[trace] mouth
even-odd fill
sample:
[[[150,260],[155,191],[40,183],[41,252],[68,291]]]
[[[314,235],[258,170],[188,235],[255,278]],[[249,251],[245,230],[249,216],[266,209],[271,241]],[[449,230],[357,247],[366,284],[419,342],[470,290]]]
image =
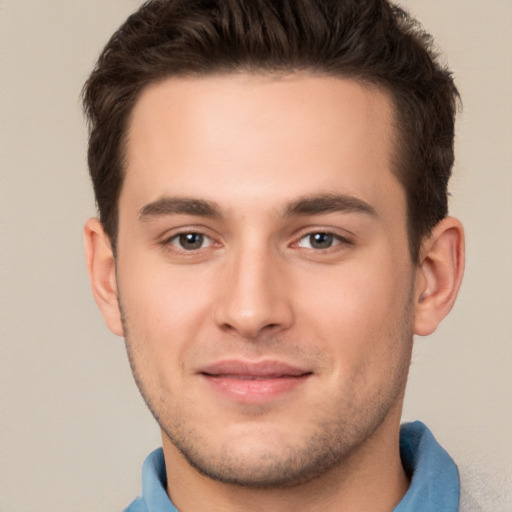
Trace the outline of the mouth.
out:
[[[251,362],[236,360],[218,362],[203,369],[199,373],[215,391],[223,394],[236,401],[247,403],[259,403],[270,400],[294,390],[309,379],[313,375],[312,371],[278,361],[269,361]]]

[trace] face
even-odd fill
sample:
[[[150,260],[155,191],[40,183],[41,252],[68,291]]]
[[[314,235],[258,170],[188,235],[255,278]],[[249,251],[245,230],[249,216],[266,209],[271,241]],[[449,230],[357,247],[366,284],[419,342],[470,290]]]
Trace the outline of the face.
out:
[[[147,87],[134,109],[129,130],[126,179],[120,196],[118,251],[116,274],[127,347],[134,374],[142,394],[162,428],[165,448],[179,452],[197,470],[217,480],[255,486],[290,484],[310,479],[340,464],[381,431],[397,428],[411,349],[413,325],[412,297],[416,272],[409,258],[404,191],[392,172],[393,116],[390,99],[382,92],[347,79],[306,75],[266,76],[245,74],[169,80]]]

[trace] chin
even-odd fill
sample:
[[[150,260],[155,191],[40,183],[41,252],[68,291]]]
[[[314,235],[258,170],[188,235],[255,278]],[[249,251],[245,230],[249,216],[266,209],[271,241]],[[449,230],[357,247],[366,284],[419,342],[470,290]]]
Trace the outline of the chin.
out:
[[[313,428],[303,424],[302,433],[292,425],[277,431],[276,426],[261,426],[227,433],[225,428],[223,439],[208,438],[205,432],[189,431],[186,436],[179,430],[176,436],[168,429],[163,432],[173,446],[196,471],[212,480],[238,486],[252,488],[282,488],[302,485],[315,479],[342,465],[351,452],[363,443],[365,436],[351,426],[337,422],[335,428]]]

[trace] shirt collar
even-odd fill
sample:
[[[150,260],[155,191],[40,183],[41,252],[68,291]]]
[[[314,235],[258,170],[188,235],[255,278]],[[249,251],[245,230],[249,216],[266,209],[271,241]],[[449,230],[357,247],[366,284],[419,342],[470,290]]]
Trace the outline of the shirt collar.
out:
[[[178,512],[169,499],[166,490],[166,486],[167,478],[164,457],[162,447],[151,453],[144,462],[142,470],[142,498],[148,512]]]
[[[400,452],[404,468],[411,478],[410,488],[392,512],[406,512],[414,510],[416,512],[457,512],[459,503],[460,487],[458,470],[453,460],[435,439],[431,432],[423,423],[418,421],[402,425],[400,435]]]

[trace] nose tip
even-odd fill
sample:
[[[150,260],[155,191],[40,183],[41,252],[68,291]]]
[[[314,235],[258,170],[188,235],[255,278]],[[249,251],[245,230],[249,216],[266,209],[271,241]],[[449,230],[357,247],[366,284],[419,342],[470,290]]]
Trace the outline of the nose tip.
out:
[[[248,339],[254,339],[263,334],[275,333],[289,328],[293,321],[293,311],[287,293],[287,287],[284,282],[284,274],[270,261],[260,259],[256,260],[246,261],[230,267],[229,278],[224,280],[221,295],[215,309],[215,321],[222,330],[237,334]]]
[[[224,331],[237,334],[246,339],[256,339],[264,334],[277,333],[288,328],[291,323],[290,318],[292,316],[283,311],[284,314],[280,314],[274,309],[270,314],[264,314],[260,305],[258,311],[245,309],[232,310],[227,314],[222,315],[221,320],[217,315],[217,322],[220,328]]]
[[[260,304],[259,311],[244,309],[240,309],[236,311],[232,310],[229,315],[225,315],[223,319],[219,323],[220,328],[225,331],[238,334],[244,338],[249,339],[255,339],[264,334],[268,334],[279,331],[286,328],[289,324],[283,316],[279,319],[277,315],[264,314]]]

